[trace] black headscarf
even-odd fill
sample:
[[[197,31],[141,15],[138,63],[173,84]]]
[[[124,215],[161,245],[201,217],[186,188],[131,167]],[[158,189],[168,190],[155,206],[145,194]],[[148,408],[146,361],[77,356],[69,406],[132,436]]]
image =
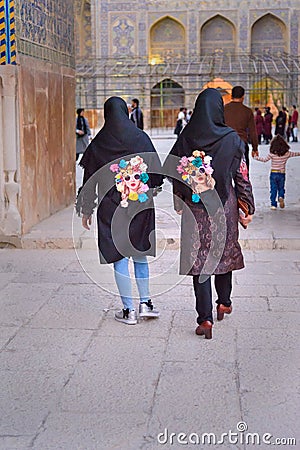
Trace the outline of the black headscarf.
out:
[[[86,169],[93,169],[97,170],[112,161],[119,158],[123,158],[134,153],[155,152],[154,147],[148,135],[134,125],[130,119],[126,102],[121,97],[110,97],[104,104],[104,115],[105,123],[103,127],[96,136],[86,150],[81,160],[80,165]]]
[[[151,188],[162,185],[161,165],[159,158],[148,135],[134,125],[129,116],[126,102],[119,97],[111,97],[104,103],[104,112],[105,124],[88,147],[81,160],[80,164],[84,169],[84,187],[78,196],[77,205],[77,211],[87,215],[91,214],[95,206],[95,198],[98,197],[97,219],[98,229],[98,241],[100,262],[107,263],[114,262],[126,256],[155,255],[155,218]],[[119,163],[121,159],[127,159],[136,155],[141,156],[148,167],[147,172],[149,179],[147,183],[150,189],[147,194],[149,199],[143,204],[136,201],[130,202],[127,208],[120,207],[121,195],[117,190],[115,184],[115,174],[110,171],[111,162]],[[97,185],[97,197],[95,193],[95,185]]]
[[[81,109],[78,109],[77,112],[77,118],[76,125],[76,129],[80,130],[84,132],[84,134],[87,134],[87,128],[85,119],[82,115],[81,117],[81,112],[85,110]]]
[[[196,100],[194,111],[189,122],[183,130],[170,152],[171,155],[175,155],[179,157],[190,156],[194,150],[202,150],[208,155],[212,157],[212,166],[214,170],[213,176],[216,181],[216,189],[220,197],[223,205],[228,198],[230,186],[232,181],[232,176],[238,168],[245,149],[244,144],[233,129],[225,125],[224,114],[224,106],[222,96],[216,89],[208,88],[200,93]],[[167,158],[165,168],[168,174],[176,172],[176,167],[171,168],[172,160]],[[187,195],[187,186],[180,182],[182,192],[184,196],[190,195],[190,189]]]

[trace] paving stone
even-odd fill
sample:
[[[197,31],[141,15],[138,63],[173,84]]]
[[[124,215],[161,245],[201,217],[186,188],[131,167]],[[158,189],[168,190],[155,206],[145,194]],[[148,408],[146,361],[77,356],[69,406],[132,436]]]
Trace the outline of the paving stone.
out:
[[[217,361],[208,361],[204,358],[198,361],[180,362],[165,362],[156,393],[155,402],[149,428],[149,435],[155,437],[166,428],[171,432],[198,433],[198,434],[214,432],[218,435],[233,428],[240,419],[239,397],[236,382],[236,374],[232,369],[218,368]],[[209,345],[211,341],[204,344]]]
[[[274,270],[273,274],[271,275],[268,273],[262,274],[256,273],[258,274],[247,272],[233,274],[237,284],[245,286],[251,285],[278,286],[278,285],[283,286],[289,286],[291,285],[296,286],[300,286],[300,278],[299,274],[293,273],[295,274],[289,273],[288,277],[284,272],[279,273]]]
[[[137,418],[140,414],[150,414],[152,406],[152,400],[160,372],[164,351],[165,343],[163,339],[151,339],[147,336],[143,337],[123,337],[101,336],[94,339],[91,345],[85,354],[83,359],[78,365],[74,375],[64,390],[61,402],[62,411],[100,414],[116,411],[120,414],[124,414],[124,420],[126,415],[135,413]],[[102,369],[109,367],[109,373]]]
[[[73,272],[68,273],[61,271],[45,272],[41,270],[40,272],[36,272],[22,273],[14,277],[14,282],[19,283],[29,284],[36,283],[70,283],[87,284],[92,283],[91,279],[90,279],[83,270],[82,273],[71,273]]]
[[[269,433],[275,438],[295,438],[299,442],[300,435],[299,430],[300,430],[299,409],[299,397],[295,398],[295,393],[285,390],[286,382],[283,389],[275,391],[269,390],[263,393],[261,391],[244,393],[241,400],[243,411],[243,419],[248,425],[249,432],[262,434]],[[286,447],[290,449],[297,448],[298,444],[297,445]],[[256,448],[270,448],[270,446],[261,446]]]
[[[103,449],[130,450],[138,450],[141,446],[144,440],[147,416],[141,413],[137,414],[131,413],[121,414],[116,410],[112,412],[107,411],[102,414],[91,414],[56,412],[48,416],[44,429],[37,437],[32,448],[35,450],[56,450],[60,449],[65,450],[99,450]]]
[[[19,328],[18,327],[10,326],[0,326],[0,350],[7,344],[10,339],[14,337],[17,332]]]
[[[252,349],[245,352],[239,345],[238,360],[240,388],[242,393],[247,392],[253,392],[265,394],[269,392],[274,396],[282,390],[284,384],[284,392],[286,393],[299,391],[300,361],[299,357],[300,355],[298,350],[298,357],[295,359],[295,348],[288,350],[286,347],[282,349],[280,348],[275,349],[268,346],[265,348]],[[289,378],[289,383],[285,385],[286,381]],[[293,377],[288,377],[292,373]]]
[[[32,370],[20,369],[13,372],[6,370],[0,370],[1,386],[1,390],[5,389],[5,396],[0,403],[0,436],[9,435],[34,435],[51,410],[58,402],[63,388],[69,377],[67,372],[51,368],[48,368],[46,373],[42,370],[35,370],[32,366]]]
[[[293,327],[288,327],[284,328],[280,328],[268,329],[263,328],[254,330],[250,329],[246,329],[238,330],[237,335],[237,341],[238,351],[242,353],[246,352],[248,355],[250,350],[261,350],[263,353],[269,349],[278,350],[282,350],[287,349],[287,351],[294,350],[298,350],[299,348],[300,330]]]
[[[0,324],[4,326],[19,326],[27,323],[30,318],[32,318],[47,301],[59,288],[59,284],[51,283],[43,283],[31,284],[28,289],[24,289],[24,284],[20,283],[12,283],[3,289],[0,294],[0,305],[1,311],[0,320]]]
[[[236,329],[229,328],[220,323],[216,323],[213,329],[213,337],[212,341],[208,341],[203,338],[195,334],[196,325],[188,327],[184,326],[174,326],[171,331],[166,352],[165,359],[168,362],[185,362],[188,364],[192,361],[196,360],[200,362],[210,363],[215,363],[217,370],[235,370],[236,348],[235,343]]]
[[[23,450],[28,449],[34,437],[34,435],[30,436],[28,435],[22,436],[18,435],[16,436],[0,436],[0,448],[4,450]]]
[[[100,299],[90,299],[79,293],[76,295],[66,295],[60,293],[51,297],[51,298],[34,316],[27,325],[29,328],[54,328],[77,329],[97,329],[102,318],[103,314],[103,308],[107,306],[105,302],[101,302]]]
[[[286,297],[288,298],[280,297],[270,297],[269,300],[270,307],[271,311],[276,311],[284,313],[288,312],[286,311],[293,312],[300,312],[300,305],[299,298],[293,297]],[[284,318],[284,314],[282,314],[283,319]]]
[[[46,374],[49,369],[55,368],[69,372],[80,358],[81,354],[87,345],[92,335],[92,331],[82,330],[28,329],[21,329],[16,336],[6,347],[0,354],[0,367],[5,370],[15,371],[38,370],[42,371]]]

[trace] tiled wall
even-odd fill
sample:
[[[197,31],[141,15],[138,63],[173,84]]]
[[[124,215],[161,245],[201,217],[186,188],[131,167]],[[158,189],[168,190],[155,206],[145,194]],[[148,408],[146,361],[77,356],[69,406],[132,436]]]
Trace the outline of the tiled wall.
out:
[[[74,67],[74,4],[73,0],[33,0],[29,1],[15,0],[16,6],[16,20],[17,52],[26,55],[64,65]]]
[[[0,65],[12,64],[16,64],[16,57],[15,34],[15,4],[14,0],[0,0]]]

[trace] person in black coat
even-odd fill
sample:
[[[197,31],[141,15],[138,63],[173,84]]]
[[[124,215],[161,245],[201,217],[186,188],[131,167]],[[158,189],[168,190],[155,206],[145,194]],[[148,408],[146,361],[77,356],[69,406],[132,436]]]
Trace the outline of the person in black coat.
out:
[[[136,99],[132,99],[132,103],[131,106],[132,110],[131,111],[130,118],[137,128],[141,129],[142,131],[144,128],[143,113],[139,105],[139,100],[135,98]]]
[[[84,169],[83,185],[78,196],[77,205],[77,212],[83,214],[82,223],[86,229],[90,229],[92,214],[96,205],[95,201],[98,196],[97,218],[99,255],[101,264],[113,263],[116,282],[118,287],[123,304],[123,309],[115,314],[116,320],[129,324],[137,324],[137,314],[134,308],[131,291],[131,283],[128,267],[128,261],[131,256],[134,262],[136,279],[140,296],[139,317],[158,317],[159,313],[154,307],[151,301],[149,291],[149,273],[147,259],[147,255],[155,256],[155,219],[153,199],[153,188],[160,186],[163,182],[160,160],[148,135],[134,125],[129,118],[127,104],[121,97],[111,97],[104,103],[104,112],[105,124],[91,143],[84,154],[80,164]]]
[[[192,116],[169,153],[164,164],[164,173],[172,179],[175,211],[182,216],[181,231],[180,274],[192,276],[196,300],[197,322],[196,334],[205,336],[208,340],[212,338],[213,317],[211,275],[215,276],[215,284],[217,295],[217,319],[222,320],[225,314],[230,314],[232,310],[231,294],[232,288],[232,271],[244,268],[243,256],[238,240],[238,225],[239,221],[245,228],[251,222],[255,209],[254,201],[245,160],[245,144],[234,130],[225,125],[223,100],[221,94],[215,89],[209,88],[200,93],[197,98]],[[245,215],[240,211],[238,205],[242,205]]]

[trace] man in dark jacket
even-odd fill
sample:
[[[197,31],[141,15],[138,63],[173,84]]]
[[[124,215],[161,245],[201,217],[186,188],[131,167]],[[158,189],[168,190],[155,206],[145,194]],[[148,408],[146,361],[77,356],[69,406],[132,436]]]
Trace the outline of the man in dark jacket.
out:
[[[245,153],[246,163],[249,171],[249,156],[248,135],[252,146],[252,156],[258,155],[258,140],[253,113],[251,109],[243,104],[245,92],[244,88],[241,86],[235,86],[232,90],[232,98],[231,102],[226,105],[224,109],[225,120],[225,124],[236,130],[240,137],[245,143]]]
[[[139,100],[135,98],[136,99],[132,99],[132,110],[130,118],[138,128],[142,130],[144,129],[143,116],[142,110],[140,109],[139,104]]]

